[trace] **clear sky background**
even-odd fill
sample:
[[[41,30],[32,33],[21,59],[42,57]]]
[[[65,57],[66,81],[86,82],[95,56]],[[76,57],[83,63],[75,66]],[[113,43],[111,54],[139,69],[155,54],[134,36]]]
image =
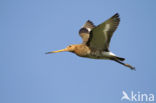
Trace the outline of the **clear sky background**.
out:
[[[123,90],[130,94],[131,91],[145,93],[152,93],[156,95],[156,43],[156,1],[154,0],[98,0],[46,0],[1,0],[0,3],[0,75],[0,103],[123,103],[128,101],[121,101],[122,93]],[[117,55],[126,58],[126,62],[136,67],[136,71],[132,71],[128,68],[121,65],[115,62],[106,60],[96,60],[79,57],[71,53],[64,52],[50,55],[45,55],[45,52],[62,49],[71,44],[78,44],[82,42],[78,34],[79,29],[88,19],[93,21],[96,26],[118,12],[120,14],[121,22],[111,41],[110,50]]]

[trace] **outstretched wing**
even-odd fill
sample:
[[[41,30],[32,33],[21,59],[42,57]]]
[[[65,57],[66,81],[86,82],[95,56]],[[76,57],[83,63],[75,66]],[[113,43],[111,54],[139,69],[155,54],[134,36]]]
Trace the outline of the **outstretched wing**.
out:
[[[117,13],[109,19],[103,23],[92,29],[91,33],[90,31],[90,36],[88,41],[87,44],[90,48],[96,50],[109,51],[109,44],[112,36],[114,32],[118,26],[120,21],[119,14]]]
[[[79,31],[79,35],[80,35],[83,41],[83,44],[86,44],[88,40],[90,35],[90,31],[95,27],[93,23],[89,20],[88,20]]]

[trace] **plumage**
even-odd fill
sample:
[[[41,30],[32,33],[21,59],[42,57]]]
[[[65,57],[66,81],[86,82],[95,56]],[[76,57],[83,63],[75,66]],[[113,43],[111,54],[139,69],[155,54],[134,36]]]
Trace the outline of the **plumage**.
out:
[[[93,22],[89,20],[82,26],[85,28],[90,28],[92,30],[95,26]]]
[[[82,44],[86,44],[89,38],[90,34],[90,33],[87,28],[81,28],[79,31],[79,35],[80,35],[83,41]]]
[[[109,51],[109,44],[112,36],[114,32],[119,24],[120,20],[118,13],[116,14],[106,21],[94,28],[92,30],[90,34],[89,41],[87,43],[88,46],[92,49],[100,50],[105,51]]]
[[[79,31],[79,35],[80,35],[83,41],[83,44],[86,44],[89,38],[90,34],[90,31],[96,26],[92,23],[94,22],[92,22],[89,20],[88,20]]]
[[[66,48],[61,50],[49,52],[46,54],[53,53],[54,53],[66,51],[74,53],[79,56],[81,57],[85,57],[95,59],[105,59],[112,60],[123,65],[128,67],[133,70],[135,70],[135,68],[128,64],[123,63],[123,62],[125,59],[126,58],[119,57],[114,54],[111,51],[110,53],[109,47],[111,39],[111,38],[113,34],[117,28],[119,24],[120,21],[119,14],[117,13],[110,18],[104,22],[97,26],[96,26],[89,20],[87,21],[79,31],[79,34],[82,39],[82,44],[76,44],[67,46]]]

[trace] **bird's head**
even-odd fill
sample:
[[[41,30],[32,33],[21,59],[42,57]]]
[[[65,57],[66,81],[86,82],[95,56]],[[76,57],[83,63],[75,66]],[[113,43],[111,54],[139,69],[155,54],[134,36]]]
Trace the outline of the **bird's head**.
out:
[[[69,52],[74,52],[76,45],[70,45],[68,46],[64,49],[59,50],[55,51],[48,52],[45,54],[55,53],[68,51]]]

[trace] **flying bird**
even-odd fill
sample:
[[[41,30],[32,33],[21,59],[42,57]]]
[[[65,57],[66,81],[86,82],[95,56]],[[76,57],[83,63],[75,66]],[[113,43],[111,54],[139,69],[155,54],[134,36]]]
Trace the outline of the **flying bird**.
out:
[[[125,58],[119,57],[117,56],[109,50],[109,46],[110,44],[111,38],[113,34],[117,28],[119,24],[120,21],[119,14],[117,13],[110,18],[104,22],[97,26],[96,26],[89,20],[87,21],[79,31],[79,34],[82,39],[83,42],[80,44],[76,44],[67,46],[65,49],[63,49],[56,51],[47,52],[46,54],[62,52],[66,51],[74,53],[79,56],[81,57],[85,57],[95,59],[105,59],[114,61],[123,65],[130,68],[131,70],[135,70],[135,67],[132,66],[128,64],[122,62],[126,59]]]

